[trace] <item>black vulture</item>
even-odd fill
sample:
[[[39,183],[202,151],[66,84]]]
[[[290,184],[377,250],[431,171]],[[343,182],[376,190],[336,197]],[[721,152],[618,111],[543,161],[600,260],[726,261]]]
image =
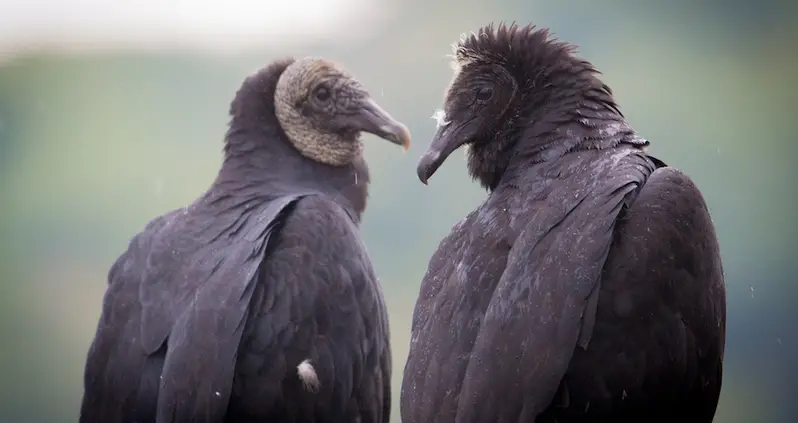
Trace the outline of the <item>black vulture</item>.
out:
[[[492,23],[454,45],[455,77],[449,86],[433,140],[417,166],[419,179],[424,183],[458,146],[467,146],[468,171],[489,193],[481,205],[453,227],[430,259],[413,314],[411,346],[404,372],[400,404],[404,423],[616,422],[712,422],[721,387],[725,332],[725,287],[718,242],[704,198],[689,177],[645,152],[649,142],[637,135],[620,112],[611,91],[599,78],[595,67],[575,55],[575,46],[549,37],[548,29]]]
[[[337,64],[322,58],[280,59],[245,79],[230,106],[231,119],[225,138],[223,164],[210,188],[193,203],[151,220],[110,268],[97,331],[87,356],[80,421],[84,423],[149,422],[337,422],[388,423],[391,408],[389,324],[384,298],[358,228],[366,203],[369,171],[362,155],[361,131],[372,133],[408,149],[410,131],[372,100],[362,85]]]

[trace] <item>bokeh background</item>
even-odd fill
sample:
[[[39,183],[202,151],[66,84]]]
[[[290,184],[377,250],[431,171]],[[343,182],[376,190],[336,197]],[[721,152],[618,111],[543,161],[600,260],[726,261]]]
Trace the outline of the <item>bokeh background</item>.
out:
[[[716,423],[795,422],[798,409],[795,398],[798,376],[796,322],[796,214],[798,67],[798,2],[770,0],[643,1],[639,0],[478,1],[410,0],[172,1],[0,0],[0,361],[0,423],[77,422],[85,356],[95,330],[109,266],[150,218],[191,201],[207,188],[219,168],[229,101],[245,76],[277,57],[323,55],[342,63],[363,81],[379,102],[411,128],[415,142],[408,154],[369,135],[366,152],[373,174],[370,203],[362,230],[389,303],[394,357],[394,405],[398,399],[413,306],[427,261],[442,237],[486,196],[467,176],[462,151],[456,152],[426,187],[417,181],[414,168],[434,130],[433,114],[451,77],[447,55],[460,34],[499,19],[549,27],[561,38],[578,44],[582,55],[602,70],[629,121],[652,142],[651,152],[690,174],[705,193],[719,235],[727,278],[728,320],[725,378]],[[391,421],[399,422],[399,407],[395,404]]]

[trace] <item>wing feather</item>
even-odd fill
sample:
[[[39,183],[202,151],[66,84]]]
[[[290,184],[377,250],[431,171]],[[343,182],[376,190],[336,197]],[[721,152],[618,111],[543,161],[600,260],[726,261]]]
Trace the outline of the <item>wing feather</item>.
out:
[[[717,238],[705,203],[698,189],[687,176],[673,168],[663,167],[653,172],[617,224],[613,243],[602,276],[601,306],[596,319],[595,338],[588,350],[575,349],[565,380],[571,399],[570,404],[549,408],[540,420],[547,422],[574,420],[681,421],[712,422],[722,383],[722,365],[725,336],[725,288]],[[657,160],[651,160],[659,166],[666,166]]]
[[[212,242],[199,251],[196,260],[188,262],[190,267],[183,273],[187,286],[193,283],[196,287],[193,293],[185,292],[180,297],[189,301],[169,330],[168,348],[162,374],[156,422],[160,423],[189,421],[200,422],[223,422],[231,392],[236,358],[254,287],[269,239],[291,204],[302,197],[297,195],[280,197],[271,201],[258,214],[251,214],[242,227],[242,232],[230,246],[221,246]],[[146,296],[154,288],[146,285],[142,293]],[[169,307],[165,304],[151,303],[149,307]]]
[[[239,199],[228,197],[214,203],[205,197],[187,208],[176,210],[154,219],[132,239],[128,248],[110,268],[103,309],[94,341],[88,355],[84,379],[85,388],[80,422],[137,420],[151,415],[157,403],[157,422],[222,422],[228,403],[233,379],[236,356],[254,287],[270,238],[292,204],[309,193],[299,193],[242,205]]]
[[[550,404],[568,367],[574,349],[577,345],[588,346],[594,320],[601,273],[611,245],[616,218],[630,195],[645,181],[655,165],[638,154],[624,155],[620,158],[610,156],[613,166],[607,166],[605,161],[596,161],[594,171],[589,168],[564,179],[554,190],[568,196],[561,202],[553,202],[547,212],[532,215],[510,252],[507,266],[494,292],[475,342],[460,393],[457,412],[457,422],[503,421],[531,421]]]

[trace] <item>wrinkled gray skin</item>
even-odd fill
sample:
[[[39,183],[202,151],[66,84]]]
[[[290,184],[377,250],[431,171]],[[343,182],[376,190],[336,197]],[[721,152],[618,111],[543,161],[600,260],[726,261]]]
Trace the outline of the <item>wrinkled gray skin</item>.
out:
[[[610,89],[600,82],[591,64],[574,56],[571,45],[549,39],[546,31],[504,25],[482,29],[455,45],[455,77],[447,92],[437,131],[418,167],[418,177],[425,184],[454,149],[467,145],[468,170],[490,192],[484,202],[451,229],[429,261],[413,314],[411,343],[402,383],[401,410],[403,423],[712,422],[720,392],[725,336],[725,288],[717,238],[704,199],[689,177],[644,152],[649,142],[636,135],[615,104]]]
[[[327,60],[311,59],[277,61],[244,81],[230,107],[231,121],[226,137],[224,162],[213,185],[194,203],[151,220],[111,267],[98,328],[87,358],[80,423],[158,422],[360,422],[387,423],[390,413],[391,355],[387,312],[381,290],[357,227],[366,204],[369,176],[359,135],[364,130],[406,147],[410,141],[407,129],[378,106],[356,80]]]

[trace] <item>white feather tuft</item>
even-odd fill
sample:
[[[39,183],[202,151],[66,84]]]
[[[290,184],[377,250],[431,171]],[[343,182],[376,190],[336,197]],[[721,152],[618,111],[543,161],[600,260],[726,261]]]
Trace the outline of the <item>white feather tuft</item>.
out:
[[[306,389],[311,392],[317,392],[319,387],[320,383],[318,376],[314,368],[309,359],[306,359],[297,366],[297,373],[305,388]]]
[[[446,114],[444,110],[440,109],[438,109],[432,114],[431,118],[436,121],[437,127],[441,127],[449,125],[451,122],[446,120]]]

